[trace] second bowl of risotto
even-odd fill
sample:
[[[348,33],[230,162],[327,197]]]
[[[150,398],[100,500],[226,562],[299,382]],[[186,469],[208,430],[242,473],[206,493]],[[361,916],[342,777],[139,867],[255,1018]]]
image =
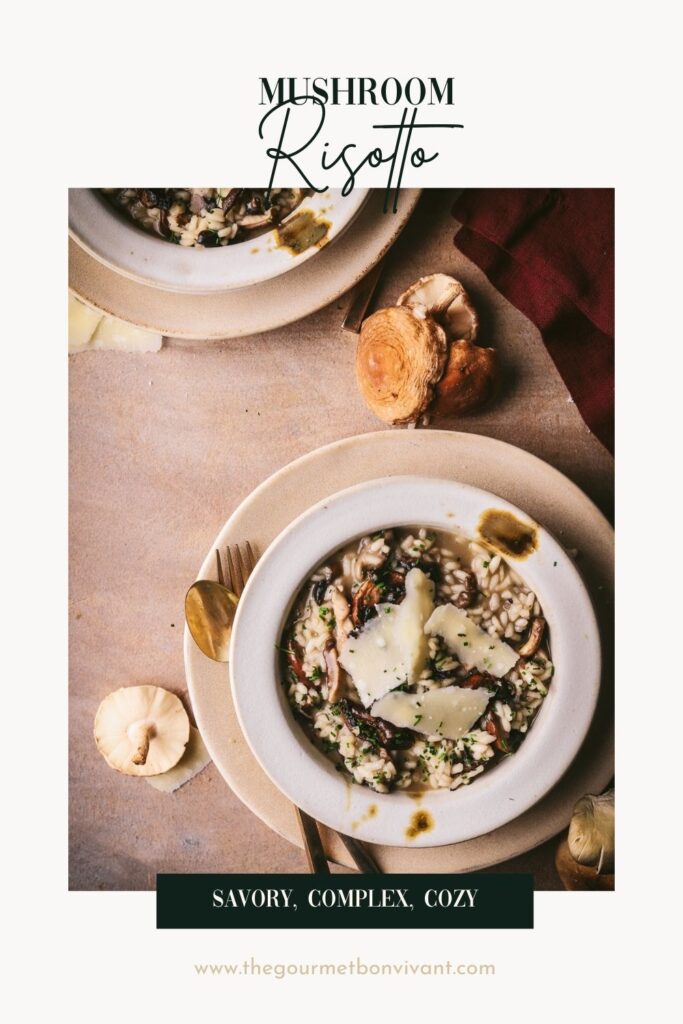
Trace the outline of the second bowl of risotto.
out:
[[[313,257],[349,227],[370,194],[361,188],[344,197],[339,189],[316,193],[296,188],[142,188],[109,188],[69,190],[69,230],[73,238],[100,262],[130,278],[174,292],[206,293],[246,287],[281,275]]]
[[[574,564],[555,539],[523,512],[489,492],[450,481],[413,477],[393,477],[366,483],[334,495],[302,515],[276,539],[260,561],[242,597],[234,627],[229,669],[236,709],[248,743],[267,774],[291,800],[326,825],[374,843],[425,846],[459,842],[502,826],[537,802],[565,773],[587,734],[597,701],[600,677],[600,643],[592,605]]]

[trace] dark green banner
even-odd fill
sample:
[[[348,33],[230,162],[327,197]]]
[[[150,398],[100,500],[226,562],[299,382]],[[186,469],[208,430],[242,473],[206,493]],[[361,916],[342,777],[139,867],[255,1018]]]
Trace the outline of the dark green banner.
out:
[[[157,928],[533,928],[533,885],[531,876],[520,874],[406,875],[402,874],[337,876],[282,874],[159,874],[157,878]]]

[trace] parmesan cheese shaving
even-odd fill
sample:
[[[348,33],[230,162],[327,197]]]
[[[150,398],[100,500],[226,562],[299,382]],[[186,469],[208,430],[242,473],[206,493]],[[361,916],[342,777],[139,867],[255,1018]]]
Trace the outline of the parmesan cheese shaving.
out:
[[[198,730],[190,725],[190,737],[184,754],[178,764],[161,775],[146,777],[146,781],[157,790],[167,793],[172,793],[188,782],[198,774],[209,764],[211,759]]]
[[[426,663],[429,650],[428,639],[425,633],[425,625],[434,609],[434,585],[427,575],[417,567],[409,571],[406,576],[406,595],[397,612],[396,625],[398,644],[402,651],[407,672],[407,680],[410,685],[417,682]]]
[[[100,322],[95,331],[90,343],[91,348],[123,351],[128,352],[156,352],[162,348],[162,335],[139,328],[114,318],[104,317]]]
[[[95,331],[103,317],[101,313],[94,310],[82,303],[74,295],[69,295],[68,316],[68,349],[70,353],[80,352],[88,347]]]
[[[98,311],[92,309],[70,294],[69,299],[69,353],[75,353],[89,350],[104,349],[131,352],[156,352],[162,348],[162,334],[139,328],[113,317],[109,317]]]
[[[424,735],[458,740],[468,732],[485,711],[490,698],[489,690],[482,688],[473,689],[449,686],[419,694],[413,694],[397,691],[387,693],[373,705],[372,714],[400,728],[408,728]]]
[[[420,569],[414,568],[406,575],[406,596],[400,605],[377,604],[377,616],[369,621],[358,636],[349,638],[340,652],[339,662],[352,678],[362,703],[367,708],[376,700],[402,683],[415,683],[424,669],[428,655],[428,640],[425,634],[425,623],[433,611],[434,584]]]
[[[519,659],[518,653],[505,642],[489,635],[469,619],[465,611],[452,605],[443,605],[436,608],[426,624],[425,629],[428,634],[441,636],[448,647],[464,666],[473,666],[498,678],[502,678],[512,669]]]

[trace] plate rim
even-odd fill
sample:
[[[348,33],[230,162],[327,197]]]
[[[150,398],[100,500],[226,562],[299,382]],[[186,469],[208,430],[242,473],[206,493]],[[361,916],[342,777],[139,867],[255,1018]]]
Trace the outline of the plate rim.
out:
[[[212,342],[261,334],[299,321],[335,301],[358,283],[387,253],[407,225],[422,194],[421,189],[401,189],[399,214],[382,214],[384,190],[371,189],[368,199],[347,229],[319,252],[318,259],[305,262],[288,273],[258,284],[222,292],[194,293],[168,291],[127,278],[94,258],[69,235],[69,290],[89,307],[141,328],[180,340]],[[198,303],[217,311],[214,319],[220,326],[189,327]],[[288,293],[305,295],[311,289],[315,296],[307,301],[298,301],[284,313],[276,294],[285,282]],[[259,322],[254,322],[254,309],[272,314]],[[236,311],[236,303],[242,303],[247,311]],[[365,240],[358,246],[359,234]]]
[[[376,854],[387,870],[443,870],[454,871],[481,870],[509,860],[547,841],[566,826],[570,812],[562,781],[534,808],[516,821],[525,826],[521,834],[514,822],[487,836],[451,847],[432,848],[441,852],[452,850],[447,868],[434,865],[430,857],[407,866],[401,855],[408,851],[393,847],[376,847]],[[467,453],[474,444],[479,457],[484,450],[486,462],[521,457],[530,470],[537,469],[543,481],[537,493],[545,494],[549,488],[556,493],[563,493],[563,506],[569,505],[591,523],[591,536],[599,535],[609,549],[605,559],[596,566],[599,578],[608,582],[610,596],[613,590],[613,527],[605,515],[577,484],[558,469],[536,455],[508,442],[474,432],[431,429],[419,432],[436,446],[463,443]],[[267,801],[255,800],[251,789],[240,772],[231,768],[229,753],[214,745],[211,724],[204,716],[201,689],[213,685],[209,679],[193,679],[194,667],[202,662],[201,656],[186,627],[184,633],[184,660],[189,693],[197,721],[218,771],[239,799],[274,832],[297,847],[302,846],[293,811],[288,816],[282,807],[271,808]],[[335,440],[303,454],[277,469],[242,498],[219,530],[199,568],[198,577],[212,577],[215,545],[227,542],[235,523],[250,514],[272,487],[278,487],[286,476],[322,458],[335,458],[340,452],[368,444],[382,448],[398,437],[414,445],[415,433],[380,429]],[[592,755],[590,768],[582,771],[581,779],[590,774],[589,786],[603,789],[614,775],[613,715],[608,702],[606,729],[598,735],[603,749]],[[346,849],[334,834],[323,830],[330,858],[343,865],[354,867]],[[613,649],[612,612],[608,618],[608,636]],[[274,791],[268,799],[280,796],[268,779],[268,785]],[[423,848],[422,855],[429,855],[432,851]],[[254,767],[261,774],[261,769],[254,759]],[[611,679],[608,691],[610,698],[613,685]],[[600,615],[601,637],[604,621]],[[205,662],[209,669],[219,667]],[[564,790],[555,798],[557,788]]]
[[[452,796],[452,805],[435,820],[438,838],[430,833],[406,839],[405,832],[409,817],[398,813],[398,807],[415,809],[414,797],[400,792],[386,796],[358,786],[353,815],[357,820],[354,835],[362,841],[408,848],[446,846],[477,838],[510,823],[542,799],[570,768],[590,729],[599,695],[602,664],[601,640],[591,597],[580,573],[553,533],[536,522],[545,543],[524,563],[532,569],[531,587],[538,595],[545,586],[544,604],[548,618],[554,617],[565,591],[571,591],[576,618],[586,633],[587,647],[567,642],[568,630],[562,629],[556,641],[573,662],[562,667],[561,677],[572,671],[581,681],[583,702],[568,731],[557,716],[576,700],[576,688],[550,689],[556,696],[548,706],[555,712],[552,720],[546,711],[546,729],[536,726],[522,747],[523,756],[501,765],[495,775],[488,775],[483,789],[481,782]],[[262,578],[274,560],[286,574],[290,537],[301,535],[315,518],[319,521],[326,510],[334,517],[335,508],[353,506],[355,495],[387,486],[398,506],[401,497],[395,493],[412,484],[434,494],[433,506],[444,501],[443,491],[450,491],[446,503],[504,508],[534,523],[528,512],[498,494],[472,484],[431,475],[397,474],[389,477],[377,477],[327,495],[303,511],[276,536],[260,558],[240,600],[232,635],[228,673],[237,720],[254,757],[279,791],[328,828],[347,834],[353,823],[344,808],[344,782],[317,756],[283,701],[280,688],[259,700],[259,712],[270,711],[268,722],[272,728],[283,711],[290,714],[272,745],[261,743],[263,724],[243,688],[238,687],[232,664],[236,657],[242,664],[240,672],[243,679],[245,653],[240,626],[243,620],[254,620],[255,606],[250,603],[253,590],[263,589]],[[260,594],[259,607],[266,610],[267,643],[260,653],[245,652],[260,679],[269,672],[272,636],[278,644],[283,616]],[[279,772],[278,759],[286,749],[288,770],[306,760],[311,763],[311,787],[299,793],[291,780]],[[562,584],[545,576],[547,551],[564,572]],[[563,752],[550,774],[543,762],[541,771],[535,774],[535,760],[548,757],[549,749]],[[485,792],[500,791],[495,810],[489,807],[484,826],[476,819],[483,816]],[[387,527],[389,520],[375,515],[363,532]],[[423,803],[436,798],[442,805],[448,794],[440,790],[423,797]],[[327,541],[316,552],[311,569],[326,555]],[[557,590],[552,615],[548,608],[548,590]],[[386,812],[375,817],[367,814],[374,803]],[[392,839],[381,833],[388,817],[391,821]],[[424,524],[436,526],[436,515],[423,517]],[[286,587],[288,601],[307,576],[292,590]],[[509,563],[529,582],[523,567]],[[359,533],[355,526],[341,543]],[[275,571],[276,588],[280,586],[281,572]],[[278,618],[278,628],[272,631],[273,617]],[[440,522],[438,528],[448,530],[447,524]],[[459,520],[451,525],[465,527]],[[543,582],[535,576],[540,570]],[[437,815],[433,801],[430,808]]]

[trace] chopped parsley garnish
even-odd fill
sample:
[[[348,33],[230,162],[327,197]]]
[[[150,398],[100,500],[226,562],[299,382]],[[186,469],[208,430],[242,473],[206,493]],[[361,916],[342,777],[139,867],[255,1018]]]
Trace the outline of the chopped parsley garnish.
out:
[[[414,725],[418,725],[421,720],[423,719],[423,714],[419,714],[415,716]]]

